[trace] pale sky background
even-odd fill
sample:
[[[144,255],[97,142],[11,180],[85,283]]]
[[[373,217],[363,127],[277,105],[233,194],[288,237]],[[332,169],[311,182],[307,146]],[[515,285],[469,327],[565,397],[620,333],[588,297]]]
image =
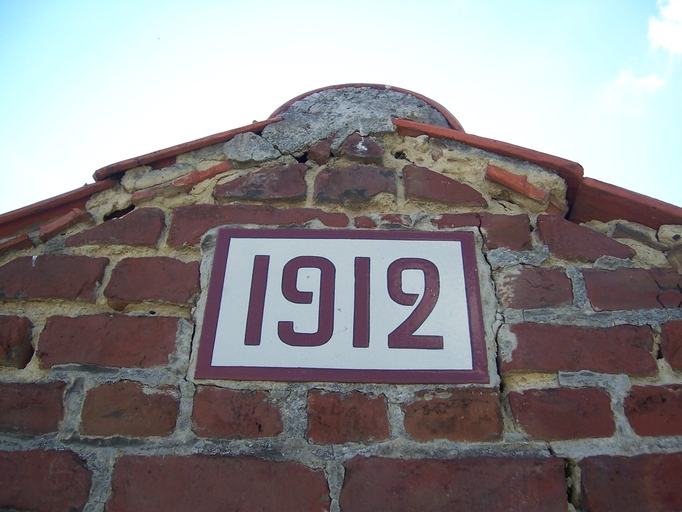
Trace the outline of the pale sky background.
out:
[[[682,206],[682,0],[566,0],[334,1],[124,1],[0,0],[0,214],[93,182],[94,170],[115,162],[267,118],[277,107],[299,94],[327,85],[362,82],[388,84],[421,93],[446,107],[471,134],[497,139],[576,161],[584,167],[585,175]]]

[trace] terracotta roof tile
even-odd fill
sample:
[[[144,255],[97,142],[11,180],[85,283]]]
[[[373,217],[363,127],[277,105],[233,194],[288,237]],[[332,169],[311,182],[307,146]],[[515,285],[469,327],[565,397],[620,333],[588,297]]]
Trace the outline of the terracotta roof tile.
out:
[[[501,155],[528,161],[553,170],[566,181],[568,186],[567,196],[568,202],[574,202],[583,175],[583,169],[580,164],[555,156],[503,142],[465,133],[461,131],[420,123],[404,119],[397,119],[392,122],[396,125],[399,134],[411,136],[427,135],[431,137],[456,141]]]
[[[604,222],[621,219],[639,223],[655,229],[666,224],[682,224],[682,208],[664,202],[650,197],[590,178],[583,178],[576,199],[573,204],[569,219],[575,223],[597,220]]]
[[[242,133],[250,132],[259,133],[266,125],[282,120],[278,117],[272,117],[264,121],[256,122],[249,125],[191,141],[119,162],[109,165],[95,171],[93,178],[97,181],[103,180],[115,174],[137,167],[150,164],[153,168],[155,162],[162,160],[166,160],[177,155],[229,140]]]

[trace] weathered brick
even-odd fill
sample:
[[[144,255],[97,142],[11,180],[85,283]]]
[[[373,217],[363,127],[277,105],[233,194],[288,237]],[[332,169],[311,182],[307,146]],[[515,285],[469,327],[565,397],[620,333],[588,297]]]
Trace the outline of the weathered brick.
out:
[[[462,214],[443,214],[433,218],[431,222],[440,229],[463,227],[472,226],[479,227],[481,222],[478,214],[474,213],[464,213]]]
[[[504,306],[519,309],[525,309],[543,307],[558,307],[572,304],[573,296],[571,283],[564,270],[549,268],[522,267],[518,274],[509,274],[505,275],[498,290],[498,294]]]
[[[326,139],[321,140],[312,145],[308,150],[308,159],[312,160],[319,165],[323,165],[327,163],[331,155],[331,145],[335,136],[332,136]]]
[[[615,431],[615,425],[610,407],[610,397],[605,391],[594,388],[573,389],[565,388],[555,388],[509,393],[509,402],[515,422],[519,424],[529,436],[537,440],[552,441],[570,439],[610,437]]]
[[[346,463],[345,479],[340,498],[341,510],[362,511],[423,511],[457,511],[554,512],[567,512],[566,488],[563,461],[557,458],[537,459],[521,459],[485,457],[442,460],[436,459],[407,460],[370,457],[358,457]]]
[[[307,168],[305,164],[298,163],[288,166],[279,166],[258,171],[216,186],[214,194],[217,198],[261,200],[298,200],[305,199],[307,186],[304,178]]]
[[[0,316],[0,367],[5,366],[20,368],[25,368],[33,354],[33,348],[31,342],[31,334],[33,325],[28,318],[16,316]]]
[[[355,227],[362,228],[375,228],[377,225],[375,221],[371,218],[367,216],[359,216],[354,218],[354,223]]]
[[[97,286],[101,283],[105,268],[109,262],[108,258],[92,258],[85,256],[48,256],[28,257],[22,257],[14,259],[0,268],[0,298],[25,298],[36,299],[49,298],[76,299],[86,301],[95,301]]]
[[[71,452],[30,450],[26,451],[8,452],[0,451],[0,509],[29,510],[37,512],[68,511],[82,511],[87,501],[91,485],[91,473],[77,455]]]
[[[682,435],[682,385],[672,385],[668,386],[633,386],[625,400],[625,413],[631,425],[637,434],[641,436],[677,436]]]
[[[511,249],[517,251],[524,251],[533,249],[530,234],[530,223],[527,215],[500,215],[485,213],[480,215],[481,225],[484,231],[484,238],[488,249],[505,248]]]
[[[201,386],[195,396],[193,413],[194,429],[198,436],[203,437],[235,438],[239,439],[248,438],[271,437],[282,433],[282,426],[281,417],[277,408],[274,404],[266,402],[267,396],[264,392],[236,391],[213,387]]]
[[[385,214],[381,216],[381,220],[386,223],[388,223],[388,227],[396,228],[405,227],[412,227],[412,220],[410,216],[406,214]]]
[[[449,177],[423,167],[408,165],[403,168],[403,179],[405,187],[405,192],[407,199],[434,201],[451,205],[487,206],[487,202],[479,192],[468,185],[459,182]]]
[[[663,308],[678,308],[682,303],[682,292],[679,290],[670,289],[661,291],[656,298]]]
[[[662,352],[665,358],[672,367],[678,370],[682,370],[682,321],[671,321],[662,325],[662,333],[661,342]]]
[[[345,139],[339,148],[338,154],[364,163],[381,165],[383,152],[380,146],[369,136],[362,136],[357,133],[353,133]]]
[[[138,208],[122,217],[110,219],[95,227],[78,233],[66,239],[66,246],[99,245],[118,245],[155,246],[165,226],[165,215],[163,211],[157,208]]]
[[[39,339],[38,353],[41,367],[45,368],[60,364],[74,363],[118,367],[150,367],[168,364],[169,356],[176,351],[176,336],[179,319],[171,317],[140,317],[106,313],[72,318],[60,316],[49,317]]]
[[[395,171],[387,168],[360,165],[351,167],[327,169],[322,170],[315,178],[314,193],[315,199],[319,201],[341,203],[345,204],[352,203],[365,202],[382,193],[395,195],[396,191],[395,178]]]
[[[535,186],[528,182],[528,177],[525,175],[518,175],[492,165],[488,165],[485,176],[488,179],[506,187],[534,200],[540,203],[547,203],[550,197],[550,191]]]
[[[0,255],[1,255],[12,250],[16,250],[26,248],[32,248],[33,244],[30,238],[27,234],[22,234],[11,238],[0,243]]]
[[[81,415],[82,421],[81,429],[83,434],[97,436],[112,436],[116,435],[134,437],[167,436],[171,434],[175,426],[179,409],[179,401],[169,393],[170,389],[148,390],[144,389],[139,383],[127,381],[121,381],[100,386],[89,390],[86,397]]]
[[[560,217],[543,215],[538,217],[537,222],[539,238],[549,247],[551,253],[561,258],[576,261],[593,262],[603,255],[626,259],[632,258],[636,254],[633,249],[591,229],[570,222]]]
[[[613,271],[609,271],[594,269],[584,269],[583,273],[589,300],[596,310],[611,310],[649,309],[664,308],[658,300],[660,289],[657,283],[648,270],[639,268],[620,268]]]
[[[37,435],[58,430],[60,422],[63,417],[63,393],[65,386],[65,382],[55,382],[45,384],[23,383],[0,383],[0,430],[4,432]]]
[[[347,227],[349,219],[344,213],[329,213],[317,209],[301,208],[279,209],[271,206],[259,205],[208,205],[202,204],[175,208],[168,238],[168,244],[175,247],[198,244],[203,233],[216,226],[232,224],[283,225],[301,225],[316,218],[325,225],[331,227]]]
[[[315,444],[339,444],[347,442],[356,442],[363,443],[380,441],[388,438],[388,420],[386,399],[382,396],[372,398],[357,391],[347,395],[343,395],[339,393],[324,393],[314,389],[309,395],[307,411],[308,415],[308,436]]]
[[[515,370],[550,371],[565,371],[574,372],[585,370],[601,373],[640,375],[649,375],[657,372],[657,364],[651,353],[653,346],[653,336],[649,327],[624,325],[604,329],[544,324],[522,323],[511,326],[510,331],[517,337],[517,346],[510,361],[502,360],[501,368],[503,372]]]
[[[682,452],[672,454],[640,455],[635,457],[615,456],[603,456],[589,457],[580,462],[581,473],[582,503],[585,512],[615,511],[620,512],[638,512],[647,511],[658,512],[682,510]]]
[[[438,439],[445,439],[453,441],[481,442],[494,441],[500,439],[502,432],[502,418],[498,394],[496,390],[471,388],[467,389],[448,390],[449,398],[442,398],[435,396],[424,397],[425,392],[420,393],[419,399],[411,404],[404,405],[406,431],[412,438],[421,441],[432,441]]]
[[[126,512],[131,510],[211,512],[217,510],[275,510],[285,512],[313,511],[318,512],[329,510],[330,503],[329,492],[323,471],[314,471],[298,463],[267,461],[249,457],[230,457],[194,455],[189,457],[173,456],[122,456],[116,464],[112,481],[112,496],[106,507],[107,512]]]
[[[104,292],[110,305],[115,309],[123,310],[130,302],[157,302],[177,304],[186,304],[194,301],[200,290],[199,273],[199,262],[184,262],[173,258],[163,257],[149,257],[145,258],[127,258],[120,261],[113,270],[109,283]]]

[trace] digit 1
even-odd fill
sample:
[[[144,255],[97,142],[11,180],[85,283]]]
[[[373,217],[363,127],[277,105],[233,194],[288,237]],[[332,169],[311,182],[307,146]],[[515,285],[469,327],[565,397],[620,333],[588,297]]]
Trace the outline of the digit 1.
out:
[[[268,255],[255,255],[254,262],[247,317],[244,344],[247,345],[259,345],[261,340],[266,290],[270,256]]]
[[[355,257],[354,306],[353,335],[353,347],[364,348],[369,347],[370,298],[370,258],[366,257]]]

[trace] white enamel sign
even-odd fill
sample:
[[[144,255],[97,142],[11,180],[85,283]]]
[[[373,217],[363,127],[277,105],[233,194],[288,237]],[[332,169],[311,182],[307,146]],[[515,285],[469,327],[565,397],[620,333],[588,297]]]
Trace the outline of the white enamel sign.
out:
[[[219,236],[202,334],[197,371],[198,378],[396,382],[479,382],[486,379],[485,352],[472,233],[429,233],[342,231],[223,229]]]

